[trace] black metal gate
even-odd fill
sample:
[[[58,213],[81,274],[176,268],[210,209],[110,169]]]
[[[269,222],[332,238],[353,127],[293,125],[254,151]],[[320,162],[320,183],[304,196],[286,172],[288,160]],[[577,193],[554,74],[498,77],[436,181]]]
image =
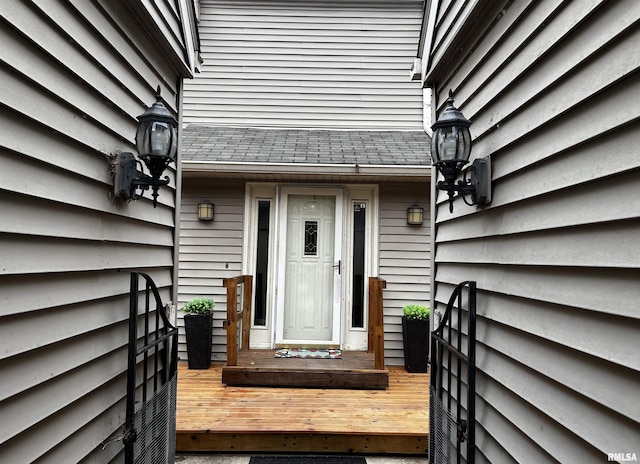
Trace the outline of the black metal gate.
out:
[[[466,462],[470,464],[475,463],[475,353],[476,331],[476,281],[467,281],[459,284],[452,293],[440,325],[432,333],[431,347],[430,434],[429,459],[430,464],[446,464]],[[463,308],[463,297],[466,289],[468,310]]]
[[[177,375],[177,330],[169,321],[156,286],[152,279],[146,274],[131,272],[128,364],[125,431],[124,438],[126,464],[141,463],[174,463],[176,433],[175,422]],[[139,301],[144,297],[144,311],[138,312]],[[139,277],[144,279],[143,293],[139,288]]]

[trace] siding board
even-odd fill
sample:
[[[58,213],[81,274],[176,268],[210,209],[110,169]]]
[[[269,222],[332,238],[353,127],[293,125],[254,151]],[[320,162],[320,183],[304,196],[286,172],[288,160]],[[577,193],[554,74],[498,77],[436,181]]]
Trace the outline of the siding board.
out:
[[[640,37],[640,31],[620,35],[619,40],[610,39],[605,45],[606,54],[599,50],[592,56],[587,56],[584,63],[579,62],[574,65],[579,67],[579,72],[575,69],[561,76],[555,76],[547,70],[559,68],[550,58],[551,66],[535,69],[536,75],[548,76],[546,81],[531,76],[528,82],[523,82],[507,91],[496,93],[500,96],[493,102],[490,114],[478,113],[471,115],[474,121],[473,131],[478,138],[497,124],[503,123],[519,128],[526,125],[527,131],[540,126],[553,118],[567,115],[563,114],[634,73],[635,69],[634,63],[640,53],[635,45]],[[567,51],[563,48],[556,58],[557,62],[571,63],[570,57],[577,55],[571,50]],[[524,106],[530,104],[534,107],[526,113],[530,119],[525,123],[521,122]],[[553,88],[549,88],[552,82],[555,84]]]
[[[420,30],[420,3],[415,1],[410,5],[387,5],[383,8],[371,8],[371,1],[329,8],[325,5],[288,2],[288,9],[270,2],[259,3],[252,7],[245,2],[223,2],[209,1],[202,4],[202,44],[205,61],[202,72],[194,82],[185,87],[185,107],[190,113],[184,122],[222,126],[253,126],[355,129],[422,129],[421,89],[406,77],[415,55],[415,46]],[[215,95],[216,104],[202,100],[208,95]],[[398,94],[402,100],[389,100],[389,94]]]
[[[520,47],[522,43],[522,35],[507,36],[509,30],[517,25],[520,20],[535,21],[535,19],[529,19],[533,14],[526,11],[531,7],[536,8],[548,8],[548,3],[532,0],[521,0],[510,5],[510,14],[502,17],[491,29],[483,41],[479,43],[462,67],[464,71],[451,75],[449,79],[439,84],[441,88],[449,87],[456,89],[461,87],[461,82],[482,78],[484,83],[489,77],[481,73],[490,67],[483,64],[489,59],[504,59],[505,55],[510,55],[509,51],[491,56],[499,40],[510,41],[517,41],[517,44],[510,47],[504,43],[500,46],[506,50]],[[477,85],[473,85],[477,92],[482,92],[483,88]],[[548,18],[548,13],[544,12],[543,16]],[[501,66],[505,63],[501,62],[495,69]],[[468,95],[462,99],[469,99]],[[554,4],[549,6],[554,9]]]
[[[21,114],[3,109],[0,113],[0,122],[13,137],[3,141],[3,147],[26,157],[46,163],[69,171],[73,171],[80,175],[106,183],[111,179],[110,174],[104,170],[104,153],[80,143],[75,143],[50,129],[45,125],[39,124]],[[41,143],[42,139],[46,143]]]
[[[114,135],[103,125],[96,121],[91,124],[76,125],[77,119],[83,119],[84,113],[69,106],[59,104],[56,97],[43,88],[33,88],[26,78],[8,70],[4,67],[0,67],[0,79],[13,91],[3,94],[3,102],[19,113],[75,140],[99,150],[103,153],[110,153],[114,148]],[[136,127],[132,120],[130,127],[133,133],[128,140],[132,143]]]
[[[58,205],[54,215],[51,211],[50,203],[41,199],[6,193],[0,199],[0,217],[4,217],[0,227],[0,232],[15,234],[37,235],[50,237],[83,239],[114,242],[122,242],[171,247],[173,243],[172,234],[163,226],[130,218],[122,218],[117,222],[105,222],[102,216],[97,212],[90,212],[85,209],[71,205]],[[44,217],[48,223],[46,229],[40,226]]]
[[[485,395],[478,397],[477,411],[497,426],[491,428],[494,436],[489,436],[483,428],[479,427],[478,441],[490,456],[494,456],[493,462],[526,462],[533,458],[540,462],[593,462],[594,447],[573,433],[567,433],[563,427],[538,410],[522,403],[519,397],[502,385],[484,376],[477,380]],[[506,450],[500,447],[496,440],[505,444]],[[513,434],[514,424],[518,425],[517,434]],[[493,403],[499,403],[500,409],[496,410]],[[523,422],[520,418],[526,416],[528,420]],[[544,448],[539,447],[537,443],[544,443]],[[504,453],[512,453],[512,456]]]
[[[118,36],[123,37],[114,42],[110,41],[116,49],[121,61],[125,63],[130,63],[136,71],[130,83],[128,79],[122,82],[124,88],[130,89],[135,96],[140,99],[144,110],[149,101],[153,101],[157,86],[161,86],[162,94],[168,108],[177,111],[178,105],[177,101],[178,89],[176,85],[178,80],[167,78],[175,72],[172,65],[163,61],[158,62],[151,66],[144,57],[154,56],[157,51],[157,45],[147,35],[146,40],[139,41],[133,50],[129,49],[126,38],[128,30],[140,29],[140,25],[125,11],[109,0],[97,0],[96,9],[100,11],[117,30]],[[75,0],[75,6],[86,18],[89,14],[84,11],[83,0]]]
[[[469,104],[469,113],[474,115],[481,110],[478,103],[491,101],[496,96],[514,88],[514,82],[518,81],[519,92],[509,92],[510,99],[504,101],[496,110],[507,115],[541,93],[554,82],[571,73],[612,39],[606,34],[596,34],[585,29],[577,30],[577,37],[568,36],[582,19],[575,16],[575,10],[586,6],[592,12],[602,5],[600,0],[578,5],[553,2],[538,2],[526,22],[536,21],[529,27],[529,36],[524,37],[521,33],[511,35],[508,40],[512,45],[500,47],[505,51],[488,57],[483,63],[468,64],[471,66],[482,66],[475,72],[478,82],[468,81],[471,86],[479,89]],[[620,17],[621,13],[638,6],[619,2],[614,7],[593,15],[594,27],[601,31],[614,17]],[[500,92],[489,92],[484,85],[496,68],[501,68],[501,73],[492,79],[492,86],[499,88]],[[632,16],[623,15],[622,27],[627,29],[632,23]],[[539,50],[552,47],[548,53],[541,55]],[[531,72],[534,68],[537,74],[534,79]],[[543,26],[538,36],[534,33]],[[549,27],[544,27],[546,22],[550,22]],[[561,41],[561,46],[555,43]],[[557,18],[552,17],[557,14]]]
[[[510,197],[512,203],[498,209],[501,203],[497,200],[495,206],[482,217],[472,216],[466,218],[465,230],[448,228],[443,230],[441,237],[443,242],[450,242],[464,238],[479,238],[497,234],[506,235],[561,228],[636,219],[640,213],[640,205],[625,203],[611,203],[610,198],[628,198],[633,196],[637,190],[637,174],[631,171],[615,176],[609,176],[592,181],[597,176],[607,173],[612,167],[595,165],[593,169],[584,169],[584,184],[573,184],[563,190],[564,184],[571,182],[572,175],[561,175],[566,172],[555,168],[578,161],[576,156],[561,162],[552,161],[534,168],[537,173],[547,173],[548,177],[539,182],[533,182],[530,176],[515,176],[495,186],[494,192],[498,195],[510,190],[515,193]],[[518,200],[515,192],[527,192],[534,195],[544,194],[547,196],[529,198]],[[620,159],[628,158],[632,166],[640,161],[631,151],[628,157],[621,154]],[[546,190],[547,188],[556,190],[537,192],[537,189]],[[623,169],[620,165],[611,170]],[[640,136],[640,132],[634,131],[636,136]]]
[[[175,211],[175,189],[163,187],[156,210],[147,199],[128,204],[110,199],[112,187],[110,157],[119,150],[132,150],[137,116],[152,102],[156,85],[161,84],[168,108],[178,108],[177,96],[186,65],[179,53],[164,53],[149,41],[149,29],[121,2],[108,2],[105,9],[96,2],[5,1],[0,3],[1,40],[0,61],[0,123],[4,128],[0,137],[1,189],[0,212],[0,368],[4,380],[0,385],[0,462],[121,462],[121,440],[109,445],[105,452],[103,445],[120,432],[124,421],[129,271],[144,269],[154,278],[164,301],[172,300]],[[168,173],[175,185],[175,170]]]
[[[93,361],[94,365],[99,366],[99,370],[85,369],[77,369],[58,376],[54,379],[15,397],[3,409],[3,416],[11,418],[11,431],[4,438],[9,439],[38,423],[43,413],[47,418],[62,410],[120,374],[118,358],[126,355],[126,346],[106,356],[99,361]],[[57,398],[56,403],[49,400],[53,397]]]
[[[81,301],[99,300],[117,295],[128,294],[128,281],[122,279],[122,274],[117,272],[107,273],[99,271],[81,273],[72,281],[66,273],[28,274],[17,276],[0,275],[0,285],[2,289],[0,312],[0,317],[16,315],[51,308],[68,305]],[[149,269],[145,271],[154,279],[159,289],[165,288],[171,285],[171,275],[169,271],[162,269]],[[35,287],[40,288],[42,293],[46,294],[47,298],[43,299],[40,293],[31,291]],[[19,304],[10,304],[15,301],[19,301]],[[4,348],[0,353],[4,353],[6,348]]]
[[[159,250],[150,246],[137,246],[129,244],[101,243],[93,243],[79,240],[55,239],[42,240],[7,234],[1,238],[6,248],[3,254],[3,274],[13,274],[90,271],[125,268],[129,266],[140,269],[161,266],[172,266],[172,252],[171,248]],[[31,254],[38,257],[36,263],[25,262],[21,257]]]
[[[3,342],[3,348],[0,359],[8,358],[46,347],[58,343],[76,338],[80,340],[87,334],[82,330],[92,331],[103,329],[111,324],[126,322],[128,318],[127,311],[128,295],[104,301],[89,302],[58,308],[51,308],[41,311],[33,312],[17,317],[8,318],[2,328]],[[103,340],[98,338],[94,341],[96,350],[102,349],[104,345],[110,346],[115,340]],[[126,331],[116,339],[124,343],[126,339]],[[33,338],[23,337],[26,332],[33,334]],[[69,365],[72,359],[65,359],[65,366]],[[5,390],[3,385],[3,400]],[[17,383],[23,379],[16,379]],[[110,307],[114,308],[109,312]]]
[[[221,321],[226,319],[226,289],[223,285],[223,279],[242,274],[244,195],[244,182],[236,183],[217,183],[215,191],[204,189],[196,184],[192,186],[186,185],[182,197],[180,227],[179,283],[178,292],[178,309],[191,299],[204,296],[212,297],[215,303],[214,312],[214,329],[212,351],[212,360],[223,361],[226,357],[226,331],[222,327]],[[197,203],[205,198],[215,204],[215,220],[210,223],[203,223],[196,220]],[[186,340],[182,335],[179,340],[179,357],[186,360]],[[183,314],[178,312],[178,326],[183,327]]]
[[[9,462],[34,462],[39,459],[43,462],[54,462],[49,459],[49,453],[55,450],[55,446],[59,443],[64,443],[72,436],[68,432],[79,434],[85,425],[93,421],[104,421],[105,425],[114,426],[116,430],[122,427],[122,412],[124,408],[124,402],[120,402],[117,408],[112,408],[113,403],[119,400],[122,391],[126,389],[126,381],[122,376],[102,386],[99,390],[94,390],[66,408],[50,416],[45,420],[39,422],[29,429],[27,433],[19,435],[7,444],[3,444],[2,455]],[[85,447],[79,447],[68,451],[64,458],[78,463],[84,456],[80,452],[85,451]],[[101,446],[96,449],[86,445],[92,445],[94,443],[85,443],[86,448],[93,450],[93,456],[105,457],[101,452]],[[44,437],[35,447],[33,441],[29,441],[28,435],[34,435]],[[94,441],[96,436],[91,437]]]
[[[498,237],[487,237],[480,240],[467,240],[461,243],[440,243],[435,256],[435,262],[454,262],[462,258],[469,263],[486,263],[492,260],[491,256],[497,256],[501,265],[516,265],[577,266],[611,268],[619,268],[640,269],[640,238],[636,233],[640,222],[634,221],[617,222],[615,226],[606,224],[574,228],[569,235],[566,230],[552,230],[513,235],[502,235]],[[477,245],[482,241],[482,247]]]
[[[93,334],[75,338],[71,341],[67,340],[59,343],[57,351],[39,349],[27,355],[12,359],[3,364],[3,373],[7,380],[3,381],[2,392],[2,400],[32,388],[52,378],[58,377],[64,373],[82,366],[86,361],[86,352],[90,351],[98,358],[106,355],[115,349],[120,348],[127,343],[128,337],[120,324],[101,329],[105,339],[109,339],[110,345],[101,344],[97,347],[95,338]],[[19,375],[26,359],[33,367],[33,374],[29,379]],[[64,367],[57,365],[56,359],[62,356],[66,357],[67,363]],[[128,315],[123,313],[119,319],[119,323],[126,323]],[[122,300],[117,303],[125,306],[129,301]],[[121,356],[123,352],[118,352],[115,356]]]
[[[479,334],[487,345],[511,359],[552,379],[557,383],[594,403],[607,408],[620,411],[620,415],[632,420],[640,416],[640,405],[636,402],[629,403],[628,399],[634,396],[640,386],[640,380],[631,378],[626,367],[619,366],[573,350],[558,351],[554,345],[557,340],[549,340],[544,336],[531,336],[491,321],[485,321]],[[607,376],[616,387],[616,395],[611,395],[601,388],[601,378]],[[557,362],[548,363],[549,358],[556,358]],[[580,329],[585,328],[581,320]],[[555,315],[551,315],[551,320],[555,320]],[[581,374],[576,377],[576,371]]]
[[[88,464],[92,462],[93,456],[98,453],[104,462],[122,462],[124,458],[124,449],[121,445],[121,433],[118,429],[120,425],[119,418],[119,412],[125,409],[124,399],[113,404],[101,415],[84,424],[73,436],[68,438],[33,463],[36,464],[56,464],[62,462],[70,456],[77,456],[78,464]],[[113,384],[114,390],[122,388],[122,383]]]
[[[508,156],[495,165],[496,169],[494,174],[497,178],[522,168],[544,160],[556,154],[586,142],[592,143],[597,141],[600,136],[606,136],[610,131],[623,130],[626,124],[634,124],[638,118],[638,105],[640,101],[637,90],[637,80],[632,76],[594,97],[579,108],[552,121],[546,123],[543,131],[538,131],[527,134],[526,143],[513,143],[513,139],[518,137],[520,133],[501,134],[497,131],[496,149],[504,148],[507,143],[511,143]],[[488,149],[482,140],[478,144],[478,152],[483,153],[488,153]],[[538,148],[533,152],[528,145],[534,145]],[[602,119],[602,114],[608,114],[607,118]],[[535,107],[529,109],[535,111]]]
[[[425,208],[422,226],[406,226],[406,209],[415,202],[425,206],[430,204],[426,188],[419,184],[382,184],[380,188],[379,231],[379,259],[378,276],[387,282],[383,295],[385,334],[385,362],[389,365],[403,365],[403,347],[397,335],[402,333],[401,319],[403,307],[409,304],[420,304],[429,305],[430,295],[430,273],[428,257],[429,243],[429,210]]]
[[[483,33],[456,40],[443,21],[436,23],[438,43],[424,53],[452,59],[451,71],[431,66],[427,82],[442,94],[452,87],[457,105],[473,122],[474,156],[492,155],[493,203],[483,208],[469,207],[457,200],[454,213],[449,214],[444,196],[440,194],[434,210],[436,234],[432,252],[434,281],[433,304],[441,312],[456,284],[467,279],[478,281],[477,367],[477,456],[488,462],[602,462],[614,450],[634,451],[640,441],[639,412],[633,398],[638,395],[640,364],[632,348],[637,343],[640,247],[640,208],[637,195],[639,94],[637,75],[640,65],[638,49],[640,8],[637,2],[590,1],[580,2],[511,2],[503,11],[488,18]],[[456,18],[458,30],[468,32],[473,26]]]
[[[634,305],[630,303],[640,297],[640,289],[637,285],[638,271],[619,270],[608,268],[587,268],[573,269],[560,267],[520,266],[501,267],[495,263],[490,264],[462,266],[458,264],[442,264],[438,266],[438,280],[449,285],[442,287],[442,294],[438,288],[437,300],[442,304],[446,304],[449,295],[457,283],[461,271],[477,277],[478,287],[482,281],[482,286],[490,291],[519,296],[537,301],[561,304],[609,314],[624,316],[633,319],[638,315]],[[602,287],[606,291],[598,291]]]
[[[135,111],[140,111],[140,107],[130,108],[133,113],[125,117],[123,109],[110,105],[106,97],[95,89],[89,88],[79,79],[77,74],[70,76],[71,71],[52,61],[49,55],[42,55],[41,51],[25,39],[11,47],[3,47],[3,51],[0,57],[2,61],[12,63],[13,70],[21,75],[23,80],[28,78],[32,79],[41,86],[65,101],[86,117],[96,120],[101,120],[112,129],[119,133],[128,133],[136,130]],[[0,39],[4,43],[10,40],[9,30],[0,29]],[[86,74],[90,74],[90,64],[84,63],[83,67]],[[115,92],[122,90],[112,85],[111,90]],[[66,54],[74,54],[69,49]],[[76,67],[81,67],[80,63],[76,63]],[[81,56],[76,59],[81,62]]]
[[[478,345],[477,358],[479,368],[498,382],[518,395],[524,403],[534,404],[537,409],[560,424],[565,430],[563,435],[574,434],[579,437],[589,437],[589,442],[598,450],[600,460],[610,449],[634,449],[640,436],[633,420],[627,420],[616,414],[608,414],[606,409],[597,406],[588,398],[578,395],[547,377],[538,375],[523,364],[514,362],[506,356],[493,352],[485,352],[482,345]],[[603,430],[616,430],[616,434],[602,434]],[[491,404],[499,410],[504,407],[495,401]],[[519,416],[517,420],[524,423],[527,417]],[[545,434],[545,439],[550,440],[554,439]],[[597,462],[594,455],[590,461]]]

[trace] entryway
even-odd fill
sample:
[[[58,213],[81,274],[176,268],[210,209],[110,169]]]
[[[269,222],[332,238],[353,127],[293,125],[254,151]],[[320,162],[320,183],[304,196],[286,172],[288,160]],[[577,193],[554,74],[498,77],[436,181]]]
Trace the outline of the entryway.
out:
[[[227,316],[224,323],[227,333],[227,362],[222,371],[221,382],[228,386],[253,386],[352,389],[387,389],[389,385],[389,372],[384,365],[384,341],[382,303],[382,292],[386,285],[384,280],[377,278],[369,278],[370,297],[368,311],[368,351],[346,351],[335,357],[320,357],[305,358],[276,356],[276,350],[250,349],[251,331],[246,329],[252,319],[251,309],[253,276],[244,275],[225,279],[224,284],[227,291]],[[238,305],[238,294],[242,295],[242,304]]]
[[[245,254],[243,258],[243,274],[254,276],[254,296],[251,325],[251,349],[273,349],[282,347],[337,348],[349,351],[368,350],[368,278],[377,275],[377,242],[378,190],[376,185],[347,185],[249,183],[247,187],[245,215]]]

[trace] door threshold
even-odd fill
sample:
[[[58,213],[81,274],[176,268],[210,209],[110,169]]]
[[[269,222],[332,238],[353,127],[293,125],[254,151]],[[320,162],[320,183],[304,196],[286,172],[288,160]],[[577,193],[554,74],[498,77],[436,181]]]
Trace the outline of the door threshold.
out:
[[[288,349],[292,348],[303,349],[333,349],[337,350],[341,349],[339,344],[325,344],[303,343],[276,343],[273,349],[284,349],[284,348]]]

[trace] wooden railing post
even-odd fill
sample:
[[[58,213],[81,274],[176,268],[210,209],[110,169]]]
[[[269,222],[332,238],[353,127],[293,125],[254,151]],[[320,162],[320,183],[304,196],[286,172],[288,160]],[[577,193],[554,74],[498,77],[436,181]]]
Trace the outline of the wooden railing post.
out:
[[[250,345],[251,312],[252,296],[252,276],[248,275],[234,277],[223,280],[224,285],[227,289],[227,316],[223,326],[226,328],[227,342],[227,366],[236,366],[238,361],[238,315],[241,316],[242,329],[241,338],[241,350],[248,350]],[[242,311],[238,312],[237,307],[238,303],[237,299],[238,293],[237,288],[239,284],[243,284]]]
[[[245,275],[243,278],[243,299],[242,308],[242,337],[241,350],[249,350],[250,342],[251,315],[252,295],[252,275]]]
[[[383,289],[386,288],[386,281],[376,277],[369,277],[369,313],[368,336],[368,351],[374,353],[375,365],[375,369],[385,369],[384,356],[384,330],[383,307]]]
[[[374,352],[374,336],[375,332],[374,329],[376,322],[375,313],[374,309],[377,302],[377,292],[376,288],[377,284],[377,281],[375,277],[369,277],[369,287],[368,318],[368,353]]]
[[[227,341],[226,345],[227,357],[227,366],[237,366],[237,353],[238,349],[237,342],[237,278],[228,278],[224,280],[224,285],[227,289],[227,316],[226,321]]]

